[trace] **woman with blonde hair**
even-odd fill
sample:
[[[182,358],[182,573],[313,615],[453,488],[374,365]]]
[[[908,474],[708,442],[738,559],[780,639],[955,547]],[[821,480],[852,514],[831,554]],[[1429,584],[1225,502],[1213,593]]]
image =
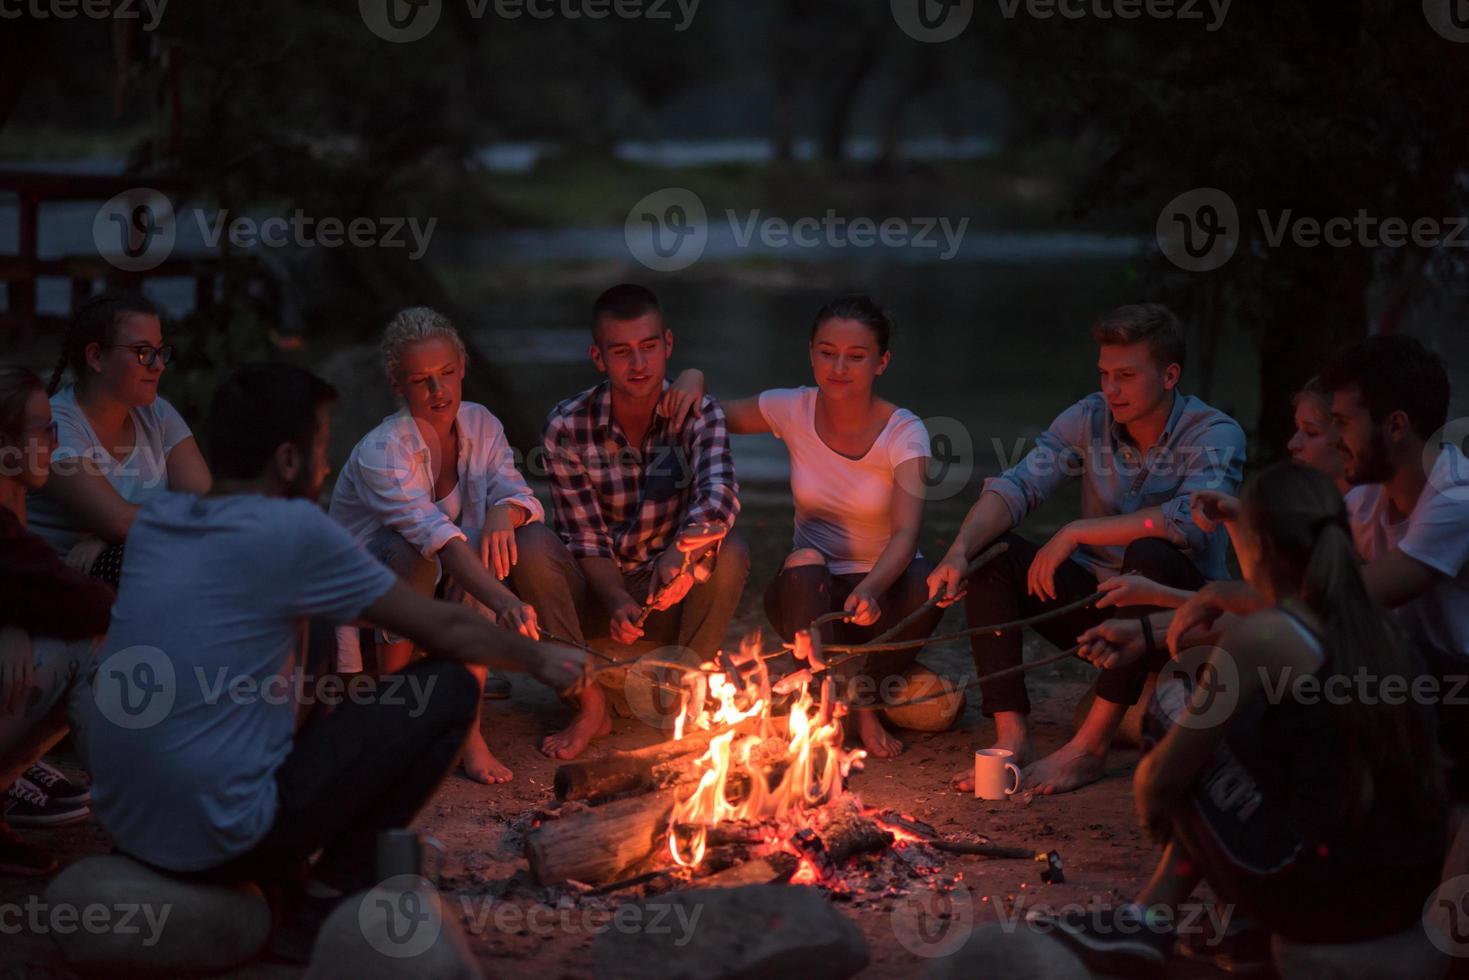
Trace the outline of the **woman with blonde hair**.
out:
[[[400,577],[423,594],[457,596],[506,627],[533,639],[539,638],[536,613],[503,583],[518,559],[517,536],[544,531],[544,510],[519,472],[501,422],[483,405],[461,400],[468,353],[452,322],[434,310],[418,307],[400,311],[384,330],[381,347],[387,381],[403,407],[361,438],[336,482],[329,513]],[[465,746],[464,768],[469,777],[483,783],[507,783],[513,774],[491,754],[476,723]],[[401,670],[413,653],[411,643],[379,633],[377,643],[379,672]],[[357,629],[338,628],[338,666],[344,673],[363,670]],[[483,686],[485,669],[475,668]]]

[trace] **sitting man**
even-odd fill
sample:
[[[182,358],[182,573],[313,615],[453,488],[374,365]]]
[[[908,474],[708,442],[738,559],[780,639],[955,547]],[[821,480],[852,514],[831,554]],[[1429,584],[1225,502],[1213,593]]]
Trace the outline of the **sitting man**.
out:
[[[1081,400],[1059,415],[1021,462],[988,481],[945,556],[929,578],[930,595],[942,592],[950,603],[966,592],[967,624],[977,626],[1029,617],[1079,601],[1096,590],[1098,582],[1121,573],[1138,573],[1161,585],[1192,590],[1226,574],[1227,539],[1222,529],[1206,534],[1191,521],[1188,495],[1199,488],[1235,493],[1244,464],[1245,438],[1241,427],[1224,413],[1176,390],[1185,360],[1185,343],[1176,316],[1159,304],[1118,307],[1093,325],[1102,390]],[[1082,727],[1064,747],[1035,764],[1027,719],[1030,707],[1023,676],[1017,673],[982,684],[983,712],[995,720],[998,747],[1012,751],[1024,769],[1024,784],[1041,793],[1067,792],[1100,778],[1109,745],[1129,706],[1138,702],[1148,673],[1165,655],[1103,672],[1096,698]],[[1040,549],[1010,530],[1049,497],[1070,475],[1082,478],[1082,520],[1069,522]],[[1011,630],[1001,635],[978,633],[970,639],[976,666],[981,676],[1022,662],[1022,636]],[[1084,630],[1104,620],[1108,611],[1082,607],[1036,628],[1055,645],[1068,648]],[[1007,541],[1009,550],[965,581],[968,563],[997,539]],[[972,774],[956,775],[953,786],[962,791],[972,790]]]
[[[558,404],[549,415],[544,434],[556,526],[564,545],[538,537],[530,547],[523,545],[510,577],[516,593],[535,608],[541,628],[554,637],[581,642],[585,636],[607,636],[624,649],[648,633],[690,650],[701,660],[713,659],[722,645],[748,573],[749,557],[745,543],[735,534],[686,552],[678,546],[698,539],[703,528],[731,529],[739,509],[725,416],[714,398],[703,396],[694,414],[676,430],[665,412],[672,388],[664,377],[674,340],[652,291],[626,283],[606,290],[593,305],[591,359],[608,380]],[[605,693],[594,683],[580,692],[579,710],[568,728],[543,740],[542,751],[555,758],[574,759],[593,738],[608,733],[611,722]],[[600,608],[589,608],[588,594]]]
[[[243,367],[220,384],[207,425],[215,485],[207,497],[162,492],[143,505],[132,526],[111,631],[89,681],[79,685],[71,706],[84,758],[93,774],[94,809],[119,852],[165,872],[219,882],[256,881],[287,902],[290,946],[272,945],[282,955],[301,955],[332,900],[371,883],[377,833],[408,825],[450,771],[477,714],[478,686],[465,663],[531,672],[560,691],[577,685],[585,666],[582,652],[525,639],[463,606],[421,596],[368,553],[315,503],[326,475],[331,386],[301,368],[277,364]],[[309,616],[340,623],[359,619],[413,640],[430,654],[383,683],[381,696],[365,682],[332,691],[302,673],[298,639]],[[299,715],[315,698],[290,697],[297,690],[346,703],[298,728]],[[322,851],[306,878],[307,861]]]

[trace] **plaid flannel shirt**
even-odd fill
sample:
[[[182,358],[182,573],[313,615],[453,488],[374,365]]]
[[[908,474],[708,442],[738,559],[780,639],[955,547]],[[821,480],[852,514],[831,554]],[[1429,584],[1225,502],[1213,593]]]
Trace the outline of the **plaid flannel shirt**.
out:
[[[575,558],[604,557],[615,560],[625,574],[656,560],[685,526],[717,522],[732,527],[740,507],[724,411],[712,397],[704,396],[698,415],[690,414],[680,433],[670,433],[667,420],[657,414],[641,446],[633,448],[612,416],[610,383],[605,382],[558,404],[548,416],[543,439],[550,475],[555,526]],[[716,553],[713,548],[700,562],[712,565]]]

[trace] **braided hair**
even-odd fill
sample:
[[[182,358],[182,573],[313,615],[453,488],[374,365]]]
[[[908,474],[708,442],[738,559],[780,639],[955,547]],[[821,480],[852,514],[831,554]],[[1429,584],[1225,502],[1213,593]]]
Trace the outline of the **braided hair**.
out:
[[[116,328],[121,319],[130,315],[159,316],[159,308],[138,292],[121,293],[106,293],[90,299],[76,310],[66,335],[62,352],[46,387],[47,395],[54,395],[60,387],[65,370],[69,366],[78,382],[86,376],[86,348],[93,343],[104,345],[112,342]]]

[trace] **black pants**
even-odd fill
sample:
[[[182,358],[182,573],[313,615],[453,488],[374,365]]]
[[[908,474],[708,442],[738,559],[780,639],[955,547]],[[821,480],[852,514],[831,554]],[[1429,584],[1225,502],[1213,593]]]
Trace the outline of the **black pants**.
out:
[[[765,611],[776,631],[787,641],[821,615],[841,609],[851,593],[866,577],[866,573],[833,574],[825,564],[782,569],[765,592]],[[933,567],[926,559],[916,557],[878,600],[882,612],[876,622],[863,628],[849,623],[826,624],[820,632],[823,643],[862,644],[881,634],[921,606],[928,596],[926,580]],[[848,703],[857,708],[874,705],[874,695],[898,698],[897,680],[917,658],[921,648],[903,651],[871,654],[859,661],[852,661],[842,670]],[[943,609],[933,608],[889,639],[894,641],[930,636],[943,615]]]
[[[420,705],[406,682],[395,690],[380,681],[373,700],[351,700],[302,729],[275,777],[279,797],[277,817],[266,836],[250,851],[219,866],[189,877],[225,882],[249,880],[271,884],[296,876],[312,852],[324,850],[314,870],[324,881],[349,892],[372,885],[377,834],[382,830],[407,827],[449,774],[478,711],[479,688],[472,674],[461,663],[427,658],[409,665],[399,674],[415,678],[426,695]]]
[[[1054,585],[1057,598],[1053,601],[1039,599],[1027,593],[1027,574],[1039,547],[1016,534],[1008,533],[1001,539],[1009,544],[1008,551],[979,570],[968,582],[965,604],[967,624],[972,627],[1026,618],[1072,603],[1097,591],[1095,576],[1075,560],[1065,561],[1056,571]],[[1174,588],[1197,590],[1205,584],[1204,576],[1181,550],[1163,539],[1147,538],[1135,541],[1126,548],[1121,568]],[[1074,645],[1080,633],[1108,619],[1151,611],[1152,606],[1115,609],[1084,608],[1035,626],[1036,631],[1060,649]],[[1003,634],[981,633],[970,637],[975,667],[981,676],[1022,663],[1022,634],[1014,629]],[[1103,671],[1097,683],[1097,696],[1112,703],[1132,705],[1138,701],[1149,672],[1157,669],[1166,654],[1160,653],[1155,662],[1139,662],[1131,666]],[[1018,673],[981,684],[983,714],[990,716],[1001,711],[1029,713],[1030,705],[1023,674]]]

